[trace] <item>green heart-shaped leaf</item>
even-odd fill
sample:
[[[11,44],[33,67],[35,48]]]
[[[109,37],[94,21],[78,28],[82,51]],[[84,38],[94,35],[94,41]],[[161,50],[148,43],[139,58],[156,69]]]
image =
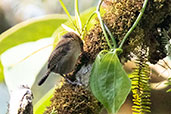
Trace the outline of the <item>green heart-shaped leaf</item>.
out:
[[[92,92],[97,99],[102,103],[107,110],[108,112],[113,114],[117,112],[126,99],[130,91],[131,87],[131,82],[123,68],[120,62],[116,53],[114,52],[108,52],[105,54],[100,53],[97,57],[93,66],[92,73],[91,71],[90,85]]]

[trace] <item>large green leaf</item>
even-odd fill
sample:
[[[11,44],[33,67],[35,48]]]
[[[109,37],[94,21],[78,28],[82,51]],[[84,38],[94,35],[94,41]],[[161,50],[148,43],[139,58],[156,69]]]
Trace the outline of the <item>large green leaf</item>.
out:
[[[49,106],[51,102],[50,103],[50,99],[54,96],[53,95],[55,88],[52,88],[49,92],[38,101],[34,106],[34,114],[43,114],[47,106]]]
[[[90,85],[92,92],[97,99],[101,102],[108,111],[108,112],[113,114],[117,112],[126,99],[130,91],[131,87],[131,82],[123,68],[115,52],[107,52],[106,54],[100,53],[97,57],[93,66],[92,73],[91,71]]]
[[[16,25],[16,26],[13,27],[0,35],[0,55],[5,51],[10,48],[25,42],[34,41],[38,40],[43,38],[50,37],[57,28],[58,27],[67,20],[67,17],[64,15],[54,14],[56,15],[49,15],[38,18],[31,19]],[[0,65],[0,80],[4,79],[3,78],[3,68],[1,64]]]
[[[12,47],[25,42],[34,41],[38,40],[43,38],[50,37],[57,28],[58,27],[67,20],[67,17],[64,15],[54,14],[56,15],[49,15],[39,18],[31,19],[23,22],[13,27],[0,35],[0,54],[4,52],[6,50]]]
[[[53,38],[45,38],[34,42],[30,42],[24,43],[9,49],[6,51],[1,55],[1,59],[4,70],[5,81],[10,91],[15,91],[21,85],[26,85],[30,87],[31,88],[36,78],[40,71],[47,61],[50,54],[52,50],[52,46],[48,46],[51,44],[53,44]],[[44,49],[41,49],[42,48]]]
[[[1,61],[0,62],[0,82],[3,82],[4,78],[3,73],[3,67]]]

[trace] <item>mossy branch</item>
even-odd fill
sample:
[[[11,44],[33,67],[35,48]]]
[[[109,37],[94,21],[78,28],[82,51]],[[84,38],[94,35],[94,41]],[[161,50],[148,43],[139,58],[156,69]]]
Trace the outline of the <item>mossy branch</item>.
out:
[[[123,39],[119,47],[119,48],[123,48],[122,47],[127,38],[132,32],[135,28],[141,19],[144,13],[145,9],[147,5],[148,0],[145,0],[143,4],[143,6],[136,20],[132,26],[126,34]]]
[[[107,34],[105,29],[103,21],[100,14],[100,7],[103,1],[104,0],[100,0],[98,4],[96,9],[96,13],[100,22],[100,24],[102,28],[106,41],[110,49],[112,49],[112,46],[110,42]]]

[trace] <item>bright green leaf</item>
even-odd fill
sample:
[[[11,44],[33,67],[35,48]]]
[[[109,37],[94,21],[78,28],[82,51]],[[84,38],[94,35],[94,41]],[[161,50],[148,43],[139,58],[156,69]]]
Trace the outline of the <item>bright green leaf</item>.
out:
[[[171,92],[171,89],[168,89],[167,92]]]
[[[108,111],[108,112],[113,114],[117,112],[126,99],[130,91],[131,87],[131,82],[123,68],[118,58],[116,53],[112,52],[109,52],[105,54],[100,53],[96,58],[95,62],[93,66],[92,73],[91,71],[90,85],[92,92],[97,99],[101,102]]]
[[[50,15],[44,16],[40,18],[36,18],[25,21],[19,24],[18,24],[0,35],[0,55],[5,51],[10,48],[20,44],[23,43],[31,41],[35,41],[43,38],[50,37],[57,28],[58,27],[67,20],[67,16],[63,15],[56,14],[54,15]],[[1,64],[0,66],[0,80],[4,79],[3,78],[3,72],[2,74],[3,68]]]
[[[171,78],[168,78],[168,82],[166,84],[169,86],[171,86]],[[171,92],[171,88],[167,90],[167,92]]]
[[[0,82],[3,82],[4,78],[3,73],[3,67],[1,61],[0,62]]]
[[[50,101],[51,97],[52,98],[54,91],[55,88],[52,88],[49,92],[40,99],[34,106],[34,114],[43,114],[47,106],[49,106],[51,102]]]
[[[22,44],[19,45],[9,49],[2,54],[1,57],[2,63],[4,70],[5,81],[10,91],[15,91],[16,88],[17,90],[19,86],[24,84],[25,85],[29,86],[31,88],[37,76],[42,68],[45,64],[52,50],[53,38],[46,38],[33,42],[29,42]]]
[[[6,50],[12,47],[25,42],[34,41],[38,40],[43,38],[50,37],[57,28],[68,19],[67,18],[65,15],[59,15],[55,14],[57,15],[51,15],[45,16],[41,18],[31,19],[27,21],[25,21],[13,27],[0,35],[0,54],[1,54]]]
[[[168,78],[169,81],[171,81],[171,78]]]

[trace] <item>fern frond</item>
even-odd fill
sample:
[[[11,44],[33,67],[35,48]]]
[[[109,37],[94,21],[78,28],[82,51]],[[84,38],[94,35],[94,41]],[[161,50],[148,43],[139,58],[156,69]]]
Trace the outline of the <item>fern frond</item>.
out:
[[[164,28],[162,31],[161,36],[161,44],[164,48],[165,46],[164,50],[167,55],[170,55],[171,53],[171,47],[170,49],[171,45],[171,38],[168,34],[171,30],[171,25],[170,28],[167,32]]]
[[[150,98],[151,94],[150,91],[151,91],[149,83],[150,75],[150,69],[147,63],[146,64],[147,60],[147,55],[143,53],[143,49],[138,57],[138,58],[135,63],[136,63],[136,67],[130,78],[131,78],[132,82],[132,86],[133,100],[132,99],[133,103],[132,109],[133,113],[134,114],[143,114],[149,112],[150,112],[150,108],[151,102]]]

